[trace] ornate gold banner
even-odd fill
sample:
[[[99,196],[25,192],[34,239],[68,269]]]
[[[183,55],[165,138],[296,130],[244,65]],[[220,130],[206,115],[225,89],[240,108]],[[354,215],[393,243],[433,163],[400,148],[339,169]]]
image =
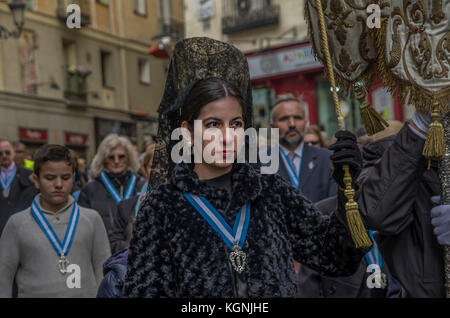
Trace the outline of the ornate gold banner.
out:
[[[324,13],[333,68],[336,75],[337,81],[344,89],[348,89],[351,84],[359,81],[363,82],[368,89],[376,71],[376,54],[374,32],[370,32],[367,26],[367,7],[371,4],[378,1],[370,0],[321,0]],[[305,13],[316,56],[324,63],[325,59],[321,45],[321,40],[319,20],[316,0],[308,0],[305,4]]]
[[[413,104],[418,110],[426,113],[430,111],[433,101],[439,102],[439,112],[441,116],[449,111],[450,93],[450,0],[392,0],[382,11],[383,20],[381,28],[377,30],[377,48],[379,52],[378,65],[379,72],[384,84],[393,91],[398,91],[400,99],[404,103]]]

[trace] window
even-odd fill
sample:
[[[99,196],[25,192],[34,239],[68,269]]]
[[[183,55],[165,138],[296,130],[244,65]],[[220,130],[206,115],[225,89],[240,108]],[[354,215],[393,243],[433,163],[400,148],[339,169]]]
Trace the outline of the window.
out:
[[[103,86],[111,88],[114,87],[114,80],[113,73],[114,75],[113,69],[112,54],[109,52],[105,51],[101,51],[101,58],[102,78]]]
[[[97,0],[97,2],[103,5],[108,6],[109,6],[109,0]]]
[[[31,10],[35,10],[36,6],[36,1],[34,0],[26,0],[25,5],[26,5],[26,9]]]
[[[73,66],[76,67],[77,65],[77,60],[76,47],[75,42],[70,41],[66,40],[63,40],[63,53],[64,65],[67,67]]]
[[[148,15],[147,14],[147,5],[146,1],[148,0],[134,0],[134,12],[139,15],[144,16]]]
[[[151,83],[150,70],[150,64],[149,60],[143,59],[139,59],[138,63],[139,71],[140,82],[143,84],[147,84],[147,85]]]
[[[159,19],[165,22],[163,23],[170,24],[172,12],[171,3],[171,1],[163,0],[159,0]]]

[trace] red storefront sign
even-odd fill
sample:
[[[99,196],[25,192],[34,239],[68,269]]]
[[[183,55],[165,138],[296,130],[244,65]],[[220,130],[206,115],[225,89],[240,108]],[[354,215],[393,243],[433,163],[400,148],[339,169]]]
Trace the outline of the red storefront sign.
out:
[[[66,145],[82,147],[86,147],[88,143],[88,135],[72,133],[65,132],[65,143]]]
[[[323,71],[323,65],[315,59],[311,43],[307,42],[302,43],[292,44],[272,49],[262,53],[257,52],[246,54],[253,88],[262,87],[269,87],[273,89],[276,96],[281,94],[290,93],[296,97],[300,97],[308,104],[310,124],[317,124],[318,120],[318,115],[316,89],[317,91],[315,77]]]
[[[21,141],[30,142],[42,143],[46,143],[48,140],[48,135],[47,130],[30,129],[24,128],[20,128],[19,133]]]

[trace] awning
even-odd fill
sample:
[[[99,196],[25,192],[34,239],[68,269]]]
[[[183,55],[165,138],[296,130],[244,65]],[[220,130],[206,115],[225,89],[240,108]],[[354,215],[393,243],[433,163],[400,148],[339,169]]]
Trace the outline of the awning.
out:
[[[152,45],[149,49],[149,54],[152,55],[157,58],[163,58],[167,59],[170,57],[168,52],[164,49],[160,49],[159,46],[155,45]]]

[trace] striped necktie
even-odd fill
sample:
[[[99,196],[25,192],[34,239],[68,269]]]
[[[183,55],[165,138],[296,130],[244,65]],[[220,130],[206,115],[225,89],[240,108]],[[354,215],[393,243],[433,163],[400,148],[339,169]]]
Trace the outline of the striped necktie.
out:
[[[288,158],[292,165],[292,166],[296,171],[296,166],[294,162],[295,157],[296,159],[297,154],[294,152],[289,152],[288,154]]]

